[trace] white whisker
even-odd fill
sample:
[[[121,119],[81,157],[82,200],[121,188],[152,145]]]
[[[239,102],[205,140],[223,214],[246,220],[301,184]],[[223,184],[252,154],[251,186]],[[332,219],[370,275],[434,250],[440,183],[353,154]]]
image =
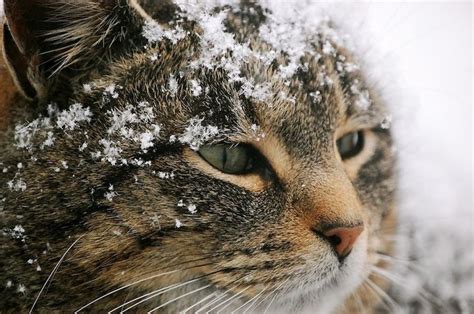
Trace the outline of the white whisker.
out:
[[[273,289],[277,284],[275,284],[270,288],[274,290],[271,291],[271,292],[258,302],[259,303],[254,302],[243,312],[245,313],[251,309],[253,307],[258,308],[258,306],[264,302],[269,296],[271,296],[276,289]]]
[[[207,311],[210,312],[216,309],[227,302],[229,299],[229,298],[227,299],[215,306],[209,310]],[[239,284],[237,284],[233,286],[229,288],[228,288],[224,294],[224,296],[226,295],[233,290],[239,286],[241,285]],[[243,280],[245,278],[243,277],[239,279],[228,284],[226,285],[228,285],[235,282],[239,282]],[[234,297],[231,294],[230,298]]]
[[[363,314],[366,312],[365,309],[364,305],[363,304],[361,296],[358,293],[356,296],[357,307],[358,309],[358,313]]]
[[[153,294],[164,291],[165,292],[169,291],[176,287],[179,284],[173,284],[162,288],[158,289],[145,294],[128,301],[122,304],[117,307],[113,308],[112,310],[108,311],[108,314],[110,314],[117,310],[126,306],[130,304],[145,298]],[[123,310],[119,311],[121,312],[125,311]]]
[[[392,283],[399,286],[402,289],[406,288],[406,286],[403,281],[403,278],[400,277],[395,274],[391,273],[388,271],[376,266],[372,266],[372,270],[373,274],[377,275],[385,279],[386,279]],[[433,302],[431,303],[439,304],[439,301],[422,287],[421,287],[419,291],[416,292],[422,299],[428,303]]]
[[[41,295],[48,283],[50,283],[52,280],[59,267],[63,261],[68,252],[71,250],[74,245],[78,243],[78,241],[84,237],[84,235],[82,235],[72,243],[64,253],[60,259],[51,272],[46,281],[43,285],[34,302],[29,312],[31,314]]]
[[[207,288],[211,286],[210,284],[208,285],[207,285],[184,294],[178,297],[172,299],[151,310],[146,313],[149,314],[165,306],[182,298],[191,294],[193,294]]]
[[[243,296],[241,294],[251,287],[249,286],[240,291],[232,297],[219,305],[220,306],[226,303],[228,304],[226,305],[220,309],[217,313],[218,314],[220,313],[226,308],[241,297]]]
[[[195,312],[197,314],[204,310],[205,309],[211,306],[223,298],[228,294],[226,293],[221,293],[220,295],[216,296],[216,298],[212,300],[208,303],[206,304]]]
[[[180,310],[180,314],[184,314],[191,309],[196,306],[204,302],[212,297],[216,295],[216,292],[214,292],[200,300],[187,308],[185,310],[181,311]]]
[[[368,278],[367,277],[366,281],[369,287],[371,287],[371,289],[383,299],[388,302],[388,303],[391,308],[391,310],[396,310],[400,308],[398,304],[382,289],[376,284],[371,280]]]
[[[109,292],[97,298],[85,305],[80,308],[74,312],[76,314],[81,311],[98,301],[99,301],[113,294],[129,287],[140,283],[149,280],[159,277],[175,273],[181,270],[174,270],[168,272],[162,273],[145,278],[126,285]]]
[[[251,303],[250,307],[251,307],[253,303],[257,301],[258,299],[266,289],[268,287],[266,286],[256,295],[252,298],[239,307],[230,313],[232,314],[236,312],[247,305],[247,304]]]
[[[126,308],[125,310],[121,311],[121,313],[125,312],[151,299],[170,291],[175,289],[189,284],[204,279],[201,277],[199,278],[193,279],[180,284],[176,284],[150,292],[142,296],[128,302],[126,303],[131,303],[138,300],[142,299],[142,300]]]
[[[279,289],[290,279],[288,278],[280,284],[275,290],[273,290],[272,294],[274,294],[273,298],[271,300],[265,309],[264,313],[267,313],[278,294],[277,292],[278,290]]]

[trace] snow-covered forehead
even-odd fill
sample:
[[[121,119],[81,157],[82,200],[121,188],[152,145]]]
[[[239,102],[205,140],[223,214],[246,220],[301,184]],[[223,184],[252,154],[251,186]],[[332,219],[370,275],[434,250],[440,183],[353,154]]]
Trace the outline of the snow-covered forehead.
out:
[[[309,16],[303,12],[290,14],[274,13],[267,8],[250,4],[244,6],[232,5],[215,8],[210,5],[200,5],[187,3],[181,4],[173,22],[165,25],[150,21],[145,22],[142,35],[149,41],[145,50],[146,62],[140,61],[139,67],[148,67],[146,80],[155,80],[160,76],[161,85],[160,89],[197,114],[210,109],[213,114],[206,114],[210,119],[227,114],[236,119],[227,119],[227,127],[232,128],[232,123],[241,127],[257,124],[267,130],[275,130],[286,123],[294,125],[297,130],[312,129],[332,130],[347,115],[364,115],[375,117],[371,112],[378,109],[361,77],[359,66],[353,59],[347,47],[351,46],[347,36],[340,34],[325,16]],[[169,97],[171,107],[176,105]],[[376,124],[381,121],[371,121]],[[292,137],[289,142],[296,140]]]

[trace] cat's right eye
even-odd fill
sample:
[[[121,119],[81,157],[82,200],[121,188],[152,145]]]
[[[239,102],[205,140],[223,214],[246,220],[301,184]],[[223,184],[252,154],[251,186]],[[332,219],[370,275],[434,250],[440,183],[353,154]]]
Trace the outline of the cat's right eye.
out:
[[[361,130],[357,132],[352,132],[345,135],[338,139],[336,143],[337,148],[340,155],[343,160],[348,159],[357,155],[361,152],[364,146],[364,134]]]
[[[204,145],[200,147],[199,152],[200,156],[212,166],[225,173],[232,174],[244,174],[250,172],[253,168],[254,164],[253,155],[250,147],[243,145],[217,144],[212,145]]]

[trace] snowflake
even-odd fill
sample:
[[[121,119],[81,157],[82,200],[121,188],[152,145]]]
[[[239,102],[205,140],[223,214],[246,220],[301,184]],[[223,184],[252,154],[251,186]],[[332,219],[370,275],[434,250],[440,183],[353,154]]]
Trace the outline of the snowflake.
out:
[[[77,124],[84,121],[89,122],[91,121],[92,113],[88,107],[83,107],[81,103],[76,103],[71,105],[69,109],[63,111],[58,114],[57,120],[56,125],[57,123],[58,128],[70,131],[74,130],[76,128]]]
[[[90,84],[83,84],[83,90],[86,94],[90,94],[92,91],[92,85]]]
[[[140,139],[141,147],[142,151],[147,152],[147,149],[154,146],[153,145],[154,135],[150,132],[145,132],[140,135]]]
[[[266,101],[271,95],[271,84],[267,82],[265,83],[258,84],[254,84],[253,80],[244,80],[242,85],[240,89],[240,93],[244,95],[244,96],[248,98],[252,98],[258,101]]]
[[[385,116],[380,124],[380,127],[383,129],[389,129],[391,126],[392,120],[392,116],[390,115],[386,115],[388,116]]]
[[[19,293],[25,294],[26,293],[26,289],[25,285],[21,284],[19,284],[17,290],[18,294]]]
[[[371,103],[370,96],[368,90],[364,89],[365,90],[360,90],[359,81],[355,79],[354,84],[351,85],[350,90],[353,95],[357,97],[355,101],[355,105],[361,109],[366,110],[370,107]]]
[[[192,214],[195,214],[197,212],[196,205],[192,204],[189,204],[187,207],[188,211]]]
[[[200,85],[198,81],[194,80],[190,80],[191,87],[191,91],[192,95],[196,97],[200,95],[201,95],[202,91],[202,87]]]
[[[38,118],[27,124],[21,125],[15,125],[15,132],[14,136],[15,142],[15,146],[19,148],[31,148],[33,138],[38,131],[39,130],[44,127],[50,127],[50,120],[43,118]]]
[[[41,145],[40,148],[43,149],[46,147],[52,146],[54,144],[55,138],[53,135],[53,132],[49,131],[47,133],[47,137]]]
[[[114,193],[114,188],[112,184],[110,184],[108,189],[109,191],[104,194],[105,198],[110,202],[112,202],[114,197],[118,195],[115,191]]]
[[[314,92],[310,92],[309,95],[315,104],[316,103],[320,103],[322,101],[322,97],[321,92],[317,90],[317,91]]]
[[[157,174],[159,178],[164,179],[171,179],[175,177],[174,173],[166,172],[159,171]]]
[[[207,125],[209,126],[202,126],[203,118],[194,117],[189,121],[189,125],[186,128],[184,133],[178,138],[181,143],[185,143],[189,145],[192,150],[198,150],[201,145],[212,138],[219,134],[219,129],[215,126]]]
[[[7,184],[9,189],[16,192],[22,192],[26,190],[27,186],[25,181],[21,178],[15,178],[15,179],[8,181]]]
[[[22,241],[23,242],[25,242],[26,236],[24,235],[25,231],[25,230],[21,225],[17,225],[12,229],[8,229],[6,230],[10,235],[13,239],[18,239]]]
[[[83,151],[87,148],[88,144],[85,142],[79,147],[79,151],[82,152]]]
[[[175,77],[171,75],[168,81],[168,89],[171,95],[175,96],[178,90],[178,83]]]
[[[117,159],[120,158],[121,148],[116,145],[116,143],[105,139],[101,139],[98,143],[104,146],[102,153],[98,152],[99,156],[103,155],[102,161],[103,160],[107,160],[110,164],[114,165],[117,163]]]
[[[121,89],[121,86],[117,85],[113,83],[105,87],[104,92],[103,91],[104,96],[109,96],[113,98],[113,99],[117,99],[119,96],[118,92],[115,90]]]
[[[154,21],[146,21],[143,27],[142,35],[147,39],[149,43],[153,43],[158,42],[165,38],[171,41],[171,43],[175,44],[186,36],[186,32],[179,26],[174,29],[165,29],[158,24]]]

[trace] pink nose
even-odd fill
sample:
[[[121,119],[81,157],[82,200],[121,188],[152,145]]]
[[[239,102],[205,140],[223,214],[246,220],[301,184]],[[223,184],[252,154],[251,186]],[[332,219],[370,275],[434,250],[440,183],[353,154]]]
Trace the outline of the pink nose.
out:
[[[352,227],[337,227],[323,232],[324,237],[329,241],[334,248],[340,260],[341,260],[349,255],[357,239],[364,229],[364,225],[360,225]]]

